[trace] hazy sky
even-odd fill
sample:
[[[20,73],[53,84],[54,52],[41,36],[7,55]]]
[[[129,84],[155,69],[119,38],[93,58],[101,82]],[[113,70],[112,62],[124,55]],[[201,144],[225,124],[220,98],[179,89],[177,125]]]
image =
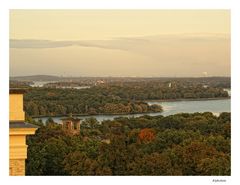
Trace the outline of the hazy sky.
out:
[[[202,76],[207,73],[210,76],[230,76],[230,12],[226,10],[11,10],[10,15],[10,76],[42,74],[73,76]]]

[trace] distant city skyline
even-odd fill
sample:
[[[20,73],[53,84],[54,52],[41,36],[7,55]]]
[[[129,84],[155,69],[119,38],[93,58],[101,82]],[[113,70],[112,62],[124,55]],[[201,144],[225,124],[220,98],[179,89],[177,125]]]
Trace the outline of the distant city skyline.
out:
[[[67,76],[87,76],[104,77],[108,76],[117,77],[193,77],[216,76],[230,76],[230,11],[226,10],[10,10],[10,76],[46,75]]]

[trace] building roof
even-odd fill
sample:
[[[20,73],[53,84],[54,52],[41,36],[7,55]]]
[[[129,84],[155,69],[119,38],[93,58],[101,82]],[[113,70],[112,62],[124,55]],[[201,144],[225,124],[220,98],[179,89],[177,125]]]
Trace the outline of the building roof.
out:
[[[27,91],[25,89],[19,88],[10,88],[9,90],[9,94],[23,94]]]
[[[10,121],[9,124],[9,128],[39,128],[39,127],[33,124],[28,123],[21,121]]]

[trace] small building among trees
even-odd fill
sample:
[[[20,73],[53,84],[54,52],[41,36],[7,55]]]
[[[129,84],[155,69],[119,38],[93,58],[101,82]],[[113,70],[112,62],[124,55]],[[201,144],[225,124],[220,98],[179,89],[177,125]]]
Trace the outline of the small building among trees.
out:
[[[72,134],[79,134],[80,132],[80,120],[82,119],[76,118],[75,118],[70,115],[69,117],[64,118],[60,119],[62,120],[62,128],[71,133]]]

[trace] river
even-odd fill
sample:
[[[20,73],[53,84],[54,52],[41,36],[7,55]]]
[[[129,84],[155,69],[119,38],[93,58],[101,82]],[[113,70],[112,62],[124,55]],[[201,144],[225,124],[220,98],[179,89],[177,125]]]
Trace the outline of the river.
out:
[[[222,99],[218,100],[210,100],[190,101],[181,101],[161,102],[155,101],[147,102],[149,105],[154,104],[158,104],[162,106],[163,108],[163,112],[159,113],[132,114],[122,115],[104,115],[84,116],[79,116],[79,118],[83,120],[90,117],[94,117],[100,122],[104,120],[113,120],[114,118],[122,116],[123,117],[138,117],[143,115],[147,115],[154,116],[161,115],[165,116],[178,113],[183,113],[204,112],[211,112],[216,115],[218,115],[222,112],[231,112],[231,99]],[[62,122],[61,121],[60,119],[64,117],[53,117],[53,120],[58,123]],[[44,117],[40,119],[45,123],[48,118],[49,117]]]

